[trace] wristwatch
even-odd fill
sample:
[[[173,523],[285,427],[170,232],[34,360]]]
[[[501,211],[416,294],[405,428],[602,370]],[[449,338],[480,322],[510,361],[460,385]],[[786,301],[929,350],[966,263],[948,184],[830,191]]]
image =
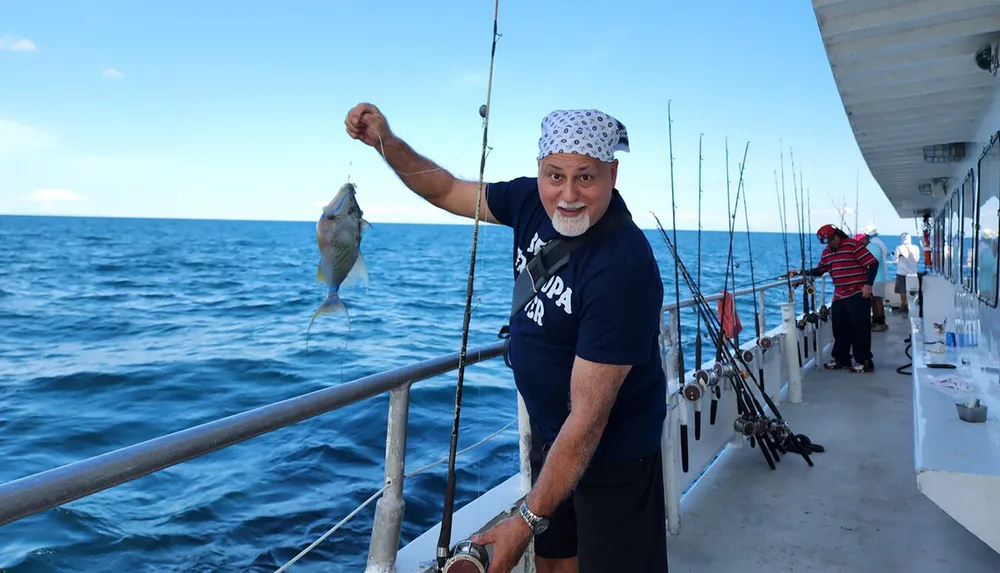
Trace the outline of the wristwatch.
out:
[[[549,524],[548,518],[535,515],[527,506],[523,501],[519,508],[519,514],[526,522],[534,535],[538,535],[544,532],[547,528]]]

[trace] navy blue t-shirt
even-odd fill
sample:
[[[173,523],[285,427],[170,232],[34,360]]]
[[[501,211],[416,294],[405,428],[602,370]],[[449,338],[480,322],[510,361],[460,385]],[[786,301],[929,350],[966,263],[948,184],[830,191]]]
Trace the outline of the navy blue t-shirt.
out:
[[[643,232],[631,221],[574,250],[569,261],[514,318],[510,326],[510,358],[516,383],[539,437],[546,443],[552,443],[569,414],[571,374],[575,356],[594,362],[633,366],[621,387],[593,460],[620,461],[654,454],[659,448],[662,426],[666,412],[666,382],[659,353],[659,315],[663,299],[662,281],[653,251]],[[548,240],[559,237],[538,195],[537,178],[527,177],[487,185],[487,205],[497,221],[514,229],[513,267],[515,277]],[[615,190],[606,215],[627,211],[626,204]]]

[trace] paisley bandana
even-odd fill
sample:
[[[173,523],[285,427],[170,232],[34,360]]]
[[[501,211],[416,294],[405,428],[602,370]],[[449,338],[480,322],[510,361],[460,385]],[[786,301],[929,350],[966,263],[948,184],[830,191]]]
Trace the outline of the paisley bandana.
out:
[[[598,110],[590,110],[557,110],[546,115],[541,124],[542,134],[539,140],[539,160],[554,153],[574,153],[589,156],[605,162],[613,162],[614,152],[620,150],[629,152],[628,136],[625,126],[615,118]]]

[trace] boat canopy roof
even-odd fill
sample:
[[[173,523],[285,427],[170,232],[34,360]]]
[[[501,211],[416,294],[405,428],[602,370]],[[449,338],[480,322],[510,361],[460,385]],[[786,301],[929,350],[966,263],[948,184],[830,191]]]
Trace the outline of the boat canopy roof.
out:
[[[932,194],[931,187],[936,179],[954,177],[956,164],[945,159],[964,152],[965,158],[978,155],[986,141],[976,141],[977,132],[995,97],[1000,79],[977,64],[977,53],[986,48],[987,66],[991,41],[1000,40],[1000,2],[995,0],[811,0],[838,91],[857,142],[872,175],[901,217],[912,217],[934,209],[941,200],[941,193]]]

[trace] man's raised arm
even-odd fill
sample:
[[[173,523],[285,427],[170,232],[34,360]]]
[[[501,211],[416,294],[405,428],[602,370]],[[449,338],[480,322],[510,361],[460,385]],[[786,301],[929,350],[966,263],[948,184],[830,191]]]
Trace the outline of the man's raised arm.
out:
[[[349,135],[376,149],[407,187],[430,203],[453,214],[470,218],[475,218],[477,196],[480,192],[478,181],[467,181],[456,178],[451,173],[419,154],[404,141],[392,133],[385,118],[375,106],[361,102],[348,113],[345,123]],[[480,206],[480,219],[494,223],[498,222],[490,211],[486,201],[484,181]]]

